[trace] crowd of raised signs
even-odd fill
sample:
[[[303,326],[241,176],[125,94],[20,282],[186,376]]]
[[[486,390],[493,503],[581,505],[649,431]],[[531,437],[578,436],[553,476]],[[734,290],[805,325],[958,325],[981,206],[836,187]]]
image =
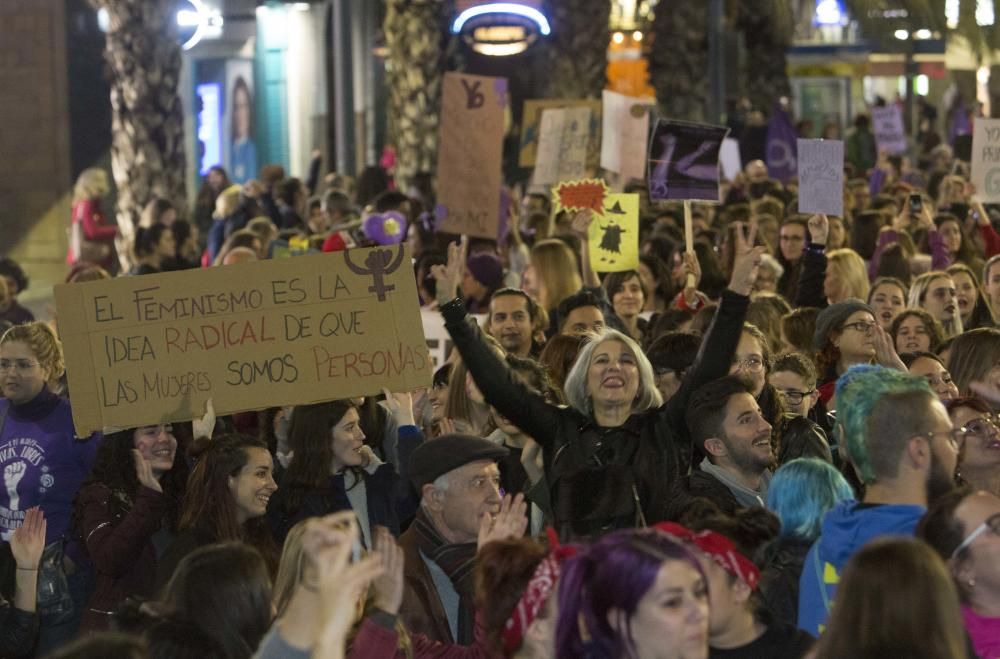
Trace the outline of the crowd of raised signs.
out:
[[[323,657],[637,657],[641,659],[915,657],[946,659],[1000,657],[1000,368],[1000,233],[1000,207],[983,206],[947,143],[894,158],[878,153],[863,116],[847,137],[843,217],[800,214],[797,180],[775,181],[759,159],[720,187],[721,203],[693,205],[691,249],[686,249],[682,203],[650,204],[642,181],[624,187],[640,197],[639,237],[640,261],[634,270],[597,274],[587,254],[593,211],[556,212],[547,193],[508,194],[506,230],[497,242],[435,233],[434,193],[427,175],[402,192],[384,169],[370,168],[356,179],[322,172],[317,158],[305,183],[269,165],[249,184],[231,185],[221,167],[211,170],[189,219],[161,199],[150,202],[130,243],[109,220],[107,174],[85,170],[75,189],[67,283],[111,278],[123,248],[132,249],[133,276],[404,242],[410,246],[421,307],[439,314],[454,347],[426,390],[214,416],[210,400],[204,418],[75,436],[57,321],[39,322],[17,301],[31,275],[10,259],[0,260],[0,385],[0,535],[0,656],[227,658]]]

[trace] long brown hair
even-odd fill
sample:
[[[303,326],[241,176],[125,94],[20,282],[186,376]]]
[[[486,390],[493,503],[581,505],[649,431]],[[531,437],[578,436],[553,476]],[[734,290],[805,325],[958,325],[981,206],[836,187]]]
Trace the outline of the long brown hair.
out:
[[[226,434],[210,440],[200,439],[194,442],[189,453],[196,461],[188,479],[187,490],[178,525],[179,531],[193,530],[200,541],[212,543],[235,541],[244,542],[258,549],[264,557],[273,575],[277,563],[277,549],[270,531],[263,517],[248,520],[241,525],[238,521],[236,507],[229,485],[229,478],[237,476],[249,460],[249,450],[255,448],[267,451],[267,445],[260,439],[240,434]]]
[[[285,493],[280,502],[281,512],[292,517],[298,510],[306,494],[325,487],[330,476],[333,457],[331,429],[355,406],[347,400],[296,406],[293,411],[288,434],[289,447],[293,454],[284,476],[282,484]]]
[[[491,542],[483,546],[477,557],[475,575],[476,607],[481,613],[487,644],[491,651],[500,654],[503,648],[502,635],[506,625],[539,565],[548,553],[547,547],[530,538],[517,538]],[[545,606],[538,614],[540,618],[545,617]],[[550,598],[555,597],[554,591]]]
[[[911,659],[963,659],[967,656],[966,641],[956,588],[942,560],[928,545],[912,538],[894,538],[874,542],[859,551],[849,562],[838,587],[836,599],[826,630],[818,644],[815,659],[880,659],[888,656],[907,657]]]

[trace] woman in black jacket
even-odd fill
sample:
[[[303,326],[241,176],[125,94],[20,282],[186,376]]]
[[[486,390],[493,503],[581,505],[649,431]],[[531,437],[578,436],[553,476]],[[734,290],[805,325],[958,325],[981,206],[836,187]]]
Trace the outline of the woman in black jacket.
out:
[[[416,512],[416,499],[404,470],[401,475],[391,463],[382,462],[365,440],[357,407],[349,401],[343,400],[294,407],[289,433],[289,442],[292,454],[280,488],[268,503],[267,519],[276,538],[282,544],[289,530],[299,521],[343,510],[353,510],[358,518],[361,535],[366,547],[371,548],[374,528],[383,525],[395,536],[399,536],[401,524]],[[405,469],[412,451],[423,442],[423,435],[415,425],[410,393],[386,395],[386,402],[398,427],[398,451],[400,465]]]
[[[755,227],[751,225],[748,241],[739,236],[732,277],[698,360],[688,371],[677,394],[665,405],[655,385],[652,368],[635,341],[618,332],[607,330],[584,346],[565,384],[570,407],[562,408],[552,405],[520,383],[501,360],[478,338],[478,328],[470,322],[460,299],[452,299],[463,274],[465,245],[450,245],[448,266],[435,266],[438,300],[450,335],[487,402],[542,446],[544,465],[549,484],[556,527],[563,536],[590,536],[612,529],[652,523],[664,519],[671,496],[690,467],[693,449],[684,424],[684,410],[691,392],[703,383],[727,374],[739,336],[763,248],[752,248]]]

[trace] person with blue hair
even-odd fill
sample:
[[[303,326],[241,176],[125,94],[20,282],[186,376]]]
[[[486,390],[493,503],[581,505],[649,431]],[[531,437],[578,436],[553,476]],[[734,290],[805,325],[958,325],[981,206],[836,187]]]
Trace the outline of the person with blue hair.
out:
[[[826,622],[843,568],[854,553],[871,540],[888,535],[911,536],[928,503],[953,488],[958,452],[964,429],[954,429],[947,412],[925,380],[893,369],[870,367],[858,371],[856,366],[844,374],[837,384],[837,416],[834,432],[866,489],[862,502],[844,501],[836,505],[824,516],[819,537],[807,553],[800,579],[798,626],[808,632],[818,636]]]
[[[854,499],[854,493],[847,481],[831,464],[816,458],[799,458],[786,463],[774,473],[767,496],[767,508],[781,520],[780,537],[769,547],[760,585],[761,596],[777,619],[796,624],[798,612],[799,582],[807,552],[820,533],[822,520],[825,514],[838,503]]]

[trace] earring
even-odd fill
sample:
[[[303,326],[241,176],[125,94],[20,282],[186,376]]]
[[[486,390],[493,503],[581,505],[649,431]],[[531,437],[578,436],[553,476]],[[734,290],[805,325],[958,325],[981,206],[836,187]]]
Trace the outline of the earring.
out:
[[[968,587],[970,588],[974,588],[975,584],[975,580],[974,578],[970,578],[967,583]]]

